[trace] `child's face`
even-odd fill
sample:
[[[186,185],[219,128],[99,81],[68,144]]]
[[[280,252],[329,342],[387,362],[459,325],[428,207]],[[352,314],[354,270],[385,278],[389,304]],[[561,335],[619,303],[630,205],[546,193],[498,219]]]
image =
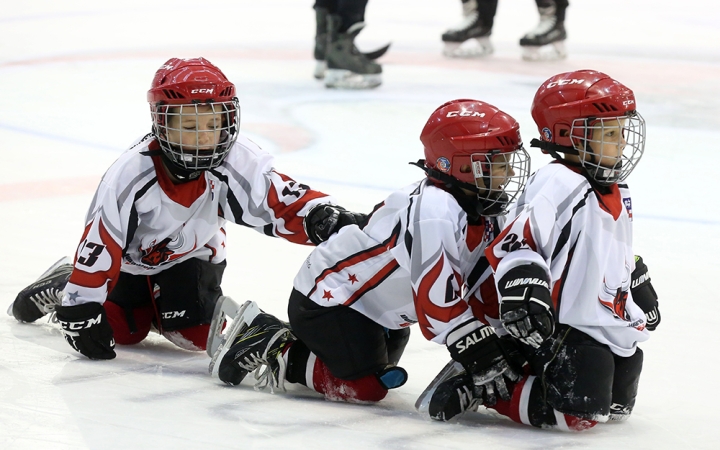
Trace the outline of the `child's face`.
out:
[[[490,165],[490,188],[491,194],[496,193],[498,194],[502,192],[505,185],[511,177],[516,175],[510,162],[511,155],[505,154],[500,154],[494,156]],[[480,194],[483,195],[488,191],[485,185],[486,176],[478,177],[476,173],[476,184],[480,190]],[[469,165],[463,165],[459,170],[463,173],[471,173],[473,168]],[[486,166],[488,163],[479,163]],[[479,162],[475,162],[477,165]]]
[[[170,144],[179,146],[182,150],[191,152],[207,150],[212,151],[220,142],[223,123],[223,115],[221,107],[209,105],[198,105],[194,107],[181,107],[171,108],[168,115],[167,139]]]
[[[589,150],[585,152],[581,152],[581,156],[585,162],[592,162],[607,168],[614,168],[620,159],[627,143],[624,138],[623,133],[626,119],[613,119],[601,121],[590,128],[592,138],[588,140]],[[595,155],[596,159],[593,161],[590,151]]]

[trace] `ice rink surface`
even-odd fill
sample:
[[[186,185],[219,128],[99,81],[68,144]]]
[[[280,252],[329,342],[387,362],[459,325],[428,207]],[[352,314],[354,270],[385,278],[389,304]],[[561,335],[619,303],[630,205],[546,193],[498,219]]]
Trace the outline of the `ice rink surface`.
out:
[[[720,432],[714,421],[719,403],[720,295],[719,291],[720,213],[717,146],[720,139],[720,18],[715,0],[607,0],[603,2],[572,0],[567,17],[569,59],[556,63],[521,62],[518,39],[538,22],[534,0],[500,0],[493,36],[496,54],[484,60],[449,60],[441,57],[440,33],[460,20],[459,0],[371,0],[358,46],[366,51],[392,40],[391,50],[383,59],[383,85],[376,90],[356,92],[327,90],[312,78],[314,14],[310,0],[167,2],[127,0],[123,2],[25,0],[0,7],[0,254],[0,449],[386,448],[543,449],[547,448],[720,449]],[[414,333],[401,363],[410,374],[410,381],[374,407],[332,403],[300,386],[280,395],[254,391],[249,380],[232,389],[208,377],[206,354],[182,351],[155,334],[139,345],[118,348],[116,360],[102,362],[86,360],[66,345],[57,326],[42,319],[34,324],[20,324],[3,313],[17,293],[62,255],[72,255],[82,232],[84,215],[102,173],[135,138],[151,130],[145,95],[155,70],[168,58],[204,56],[219,66],[238,87],[244,133],[276,156],[276,169],[335,196],[347,208],[366,211],[392,191],[422,177],[422,172],[406,163],[423,157],[418,135],[430,113],[445,100],[474,97],[497,105],[518,119],[526,145],[537,133],[529,113],[533,93],[545,78],[560,72],[588,68],[604,71],[632,88],[649,127],[645,157],[628,181],[634,195],[635,251],[647,260],[660,301],[663,322],[644,347],[645,362],[636,409],[629,421],[572,434],[533,429],[493,415],[469,414],[455,424],[432,423],[414,412],[415,399],[448,359],[447,350]],[[228,266],[222,288],[236,300],[254,299],[266,310],[286,319],[286,303],[295,271],[310,250],[230,225]],[[549,161],[532,149],[534,169]]]

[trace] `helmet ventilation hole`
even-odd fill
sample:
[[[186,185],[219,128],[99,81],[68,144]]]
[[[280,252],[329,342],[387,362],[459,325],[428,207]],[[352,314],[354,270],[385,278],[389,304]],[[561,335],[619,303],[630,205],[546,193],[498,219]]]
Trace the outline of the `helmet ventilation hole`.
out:
[[[185,97],[181,94],[173,90],[165,89],[163,89],[164,94],[169,98],[176,99],[180,99]]]
[[[594,106],[601,112],[608,112],[617,111],[618,109],[613,105],[609,105],[606,103],[593,103]]]

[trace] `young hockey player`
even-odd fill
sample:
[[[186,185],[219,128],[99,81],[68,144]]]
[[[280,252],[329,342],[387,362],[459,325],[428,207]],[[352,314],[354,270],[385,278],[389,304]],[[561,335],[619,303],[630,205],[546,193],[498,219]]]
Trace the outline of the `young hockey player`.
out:
[[[409,338],[409,326],[418,322],[424,338],[447,346],[451,356],[488,385],[504,385],[504,377],[516,380],[516,374],[505,359],[516,353],[512,343],[504,344],[491,328],[473,316],[473,309],[482,310],[485,294],[496,298],[491,272],[482,250],[494,238],[500,216],[523,188],[529,169],[529,158],[521,143],[518,123],[507,114],[486,103],[474,100],[454,100],[440,106],[430,117],[420,135],[426,158],[415,163],[428,174],[424,179],[394,193],[376,207],[366,224],[345,227],[311,253],[295,278],[288,309],[290,327],[250,303],[235,320],[241,325],[212,357],[211,372],[227,384],[236,385],[253,369],[263,382],[282,387],[284,382],[299,383],[325,395],[326,399],[369,403],[383,399],[389,389],[403,385],[408,374],[396,365]]]
[[[90,359],[114,359],[114,344],[135,344],[145,339],[152,325],[172,343],[189,350],[204,350],[214,309],[221,292],[220,284],[225,265],[225,223],[229,221],[299,244],[323,241],[342,224],[355,220],[355,215],[335,206],[323,205],[332,199],[273,170],[273,158],[239,133],[240,110],[234,86],[219,69],[203,58],[185,59],[172,58],[158,69],[147,95],[152,117],[152,131],[134,143],[105,173],[90,206],[73,265],[62,260],[17,296],[7,312],[22,322],[31,322],[54,310],[69,344]]]
[[[463,19],[461,23],[445,32],[442,36],[444,46],[443,55],[450,57],[480,57],[492,54],[494,49],[490,40],[495,16],[497,10],[498,0],[461,0],[463,9]],[[566,57],[564,42],[566,38],[566,34],[564,26],[565,12],[569,4],[567,0],[535,0],[540,16],[540,21],[537,27],[520,39],[520,45],[523,49],[523,59],[528,61],[551,60],[562,59]],[[467,40],[476,39],[476,45],[463,45]]]
[[[528,374],[512,386],[512,398],[489,405],[460,375],[435,381],[436,390],[430,402],[435,418],[446,421],[481,402],[515,421],[538,427],[581,430],[607,420],[623,420],[629,417],[635,402],[644,353],[637,347],[659,323],[658,302],[644,263],[632,250],[632,201],[625,181],[643,155],[645,140],[645,122],[636,110],[634,92],[607,75],[589,69],[556,75],[541,85],[533,101],[532,114],[542,138],[530,142],[557,160],[535,172],[508,218],[508,225],[484,252],[493,268],[500,300],[497,333],[506,333],[523,343],[522,349],[529,362]]]

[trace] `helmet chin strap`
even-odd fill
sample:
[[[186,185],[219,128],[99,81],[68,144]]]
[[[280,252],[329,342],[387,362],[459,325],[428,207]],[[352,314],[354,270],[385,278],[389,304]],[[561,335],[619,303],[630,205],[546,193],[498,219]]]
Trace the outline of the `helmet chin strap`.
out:
[[[202,175],[203,170],[199,169],[186,169],[179,166],[168,157],[166,153],[159,149],[157,150],[149,150],[141,153],[144,155],[149,156],[160,156],[164,166],[165,166],[172,176],[181,183],[188,182],[198,178]]]
[[[564,153],[568,154],[579,155],[579,151],[572,147],[561,146],[556,144],[538,140],[539,139],[533,139],[529,142],[531,147],[539,148],[546,151],[555,159],[568,166],[580,167],[583,171],[581,172],[590,183],[593,188],[601,192],[607,192],[608,186],[603,184],[593,176],[583,164],[568,161],[560,156],[559,153]],[[596,172],[602,167],[598,164],[594,163],[595,154],[591,152],[593,158],[592,162],[596,165],[595,172]]]
[[[575,155],[579,155],[579,151],[572,147],[567,146],[563,146],[556,144],[540,140],[535,138],[530,141],[530,147],[539,148],[547,152],[554,158],[558,160],[563,160],[559,153]]]
[[[484,200],[479,198],[479,189],[474,185],[457,179],[447,174],[432,168],[426,167],[424,158],[408,164],[414,165],[420,168],[430,177],[441,182],[447,192],[451,194],[466,213],[470,224],[477,224],[483,216],[496,216],[504,211],[508,196],[503,193],[504,199],[500,198],[495,201]],[[473,195],[468,195],[463,189],[473,192]]]

